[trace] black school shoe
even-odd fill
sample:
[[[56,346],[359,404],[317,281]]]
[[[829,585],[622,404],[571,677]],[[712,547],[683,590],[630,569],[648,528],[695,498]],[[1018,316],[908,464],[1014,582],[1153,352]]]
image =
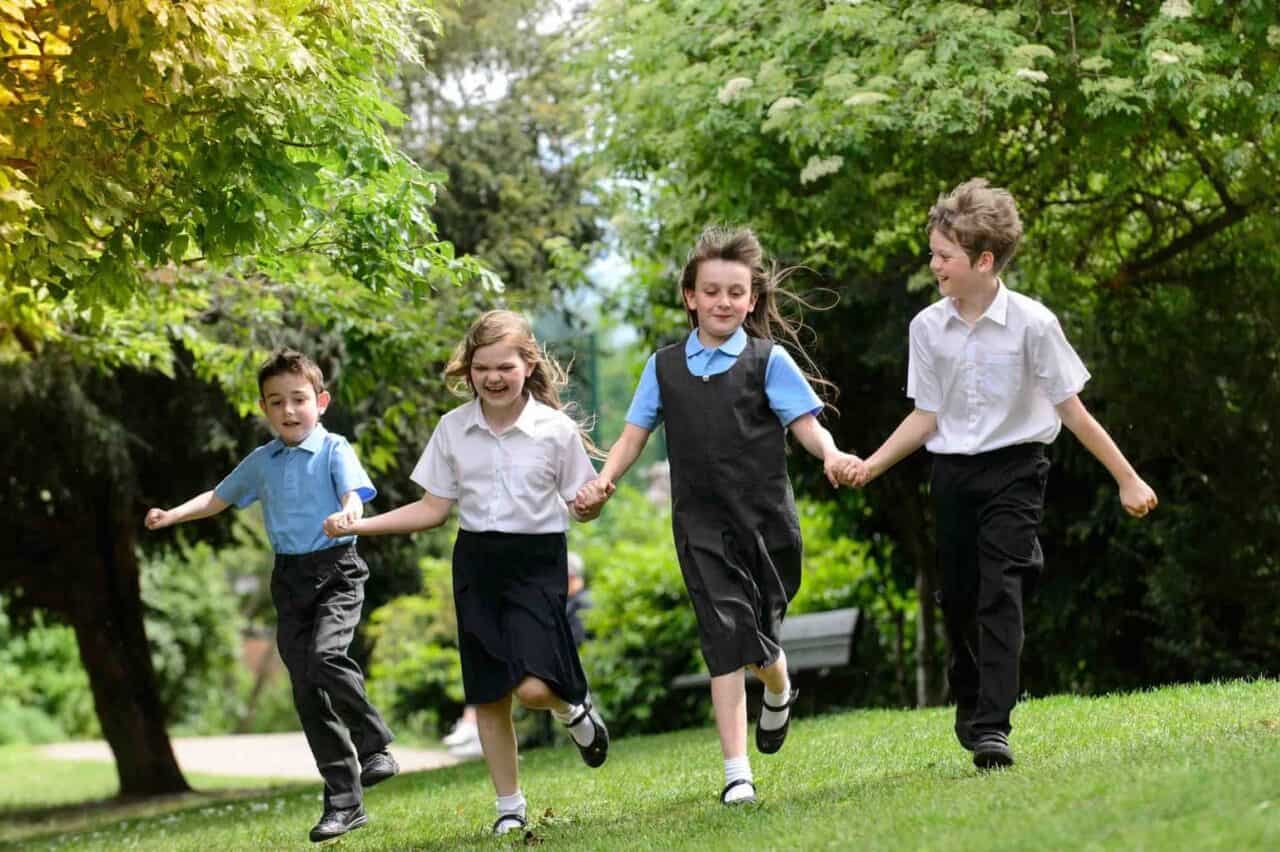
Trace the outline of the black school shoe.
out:
[[[506,835],[509,832],[522,830],[528,825],[525,817],[517,813],[501,814],[494,823],[491,830],[492,834],[496,836]]]
[[[569,729],[580,723],[584,717],[590,717],[594,730],[593,740],[586,746],[578,745],[576,740],[570,737],[577,747],[584,762],[588,767],[597,768],[606,761],[609,745],[609,734],[602,720],[588,699],[584,702],[582,712],[564,725]]]
[[[973,748],[973,763],[980,769],[987,769],[1007,767],[1014,764],[1014,756],[1006,735],[999,732],[986,732],[977,736]]]
[[[369,819],[361,804],[345,809],[332,808],[326,809],[319,822],[311,829],[309,837],[312,842],[320,842],[337,837],[366,824]]]
[[[756,789],[753,781],[744,778],[740,778],[727,784],[722,791],[720,798],[722,804],[729,807],[758,804],[758,799],[756,793]],[[742,785],[750,786],[751,790],[749,795],[731,802],[727,798],[730,791]]]
[[[360,779],[362,788],[369,788],[398,774],[400,768],[394,758],[389,752],[384,750],[371,755],[362,761]]]
[[[757,720],[756,737],[756,746],[761,753],[768,754],[776,753],[783,745],[787,735],[791,718],[790,709],[798,697],[799,689],[793,686],[786,702],[780,706],[773,706],[762,700],[762,707],[772,712],[788,711],[786,718],[781,726],[775,729],[763,729]]]

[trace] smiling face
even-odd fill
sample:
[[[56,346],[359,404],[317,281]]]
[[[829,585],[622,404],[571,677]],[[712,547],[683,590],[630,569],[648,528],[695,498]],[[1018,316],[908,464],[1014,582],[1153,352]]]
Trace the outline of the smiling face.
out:
[[[756,305],[756,295],[752,290],[751,269],[745,263],[710,258],[699,263],[693,290],[682,290],[687,309],[696,315],[700,341],[707,347],[716,347],[728,340],[744,322]]]
[[[966,301],[973,298],[992,285],[994,281],[992,269],[993,262],[991,253],[984,251],[975,262],[971,262],[969,256],[962,247],[948,238],[936,228],[929,235],[930,255],[930,268],[938,282],[942,296]]]
[[[486,413],[507,409],[523,401],[525,381],[533,372],[534,366],[524,360],[516,346],[505,338],[497,342],[476,348],[472,356],[469,374],[470,382]]]
[[[330,397],[327,391],[321,391],[318,396],[310,379],[301,372],[285,372],[267,378],[262,385],[262,397],[260,405],[276,435],[287,445],[294,446],[302,442],[310,434],[329,403]]]

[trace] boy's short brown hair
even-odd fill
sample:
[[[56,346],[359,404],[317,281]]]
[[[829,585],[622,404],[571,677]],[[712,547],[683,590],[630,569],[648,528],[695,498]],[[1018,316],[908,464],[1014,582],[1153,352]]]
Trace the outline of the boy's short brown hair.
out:
[[[984,178],[973,178],[961,184],[948,193],[940,195],[936,204],[930,208],[926,236],[936,230],[965,250],[971,262],[975,263],[983,251],[990,251],[994,260],[993,272],[999,273],[1014,255],[1023,235],[1022,225],[1015,201],[1006,189],[991,186]]]
[[[266,381],[275,376],[290,373],[303,375],[309,380],[317,396],[325,390],[323,373],[314,361],[299,351],[287,348],[275,349],[258,370],[258,381],[260,397],[264,397],[263,389]]]

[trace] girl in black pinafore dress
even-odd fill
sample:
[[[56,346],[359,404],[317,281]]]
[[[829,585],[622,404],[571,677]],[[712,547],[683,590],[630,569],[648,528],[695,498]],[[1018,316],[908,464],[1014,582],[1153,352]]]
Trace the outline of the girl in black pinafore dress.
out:
[[[778,334],[796,344],[795,329],[778,315],[774,296],[781,276],[765,266],[762,249],[750,229],[708,229],[692,251],[681,276],[681,292],[694,330],[685,341],[658,351],[645,368],[623,431],[598,478],[580,492],[574,506],[585,512],[597,510],[613,491],[614,483],[634,463],[659,419],[666,424],[671,473],[673,533],[680,566],[697,618],[701,648],[712,678],[711,692],[725,764],[725,785],[719,798],[726,804],[756,801],[756,791],[746,751],[745,667],[753,668],[766,686],[755,740],[761,753],[774,753],[784,744],[794,699],[779,638],[782,621],[801,580],[802,540],[785,458],[785,440],[788,429],[807,450],[824,461],[824,471],[835,486],[837,470],[854,458],[838,450],[829,432],[815,419],[824,407],[808,382],[829,383],[802,371],[774,339]]]

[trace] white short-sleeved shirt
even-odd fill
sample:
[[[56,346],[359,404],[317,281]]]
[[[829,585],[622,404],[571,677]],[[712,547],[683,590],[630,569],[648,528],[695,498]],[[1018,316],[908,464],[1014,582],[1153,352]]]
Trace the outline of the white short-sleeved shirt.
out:
[[[582,486],[597,476],[575,423],[567,415],[530,397],[516,422],[502,434],[496,434],[488,427],[477,399],[462,405],[442,416],[410,478],[434,496],[458,501],[460,528],[473,532],[542,533],[565,532],[569,522],[568,504]]]
[[[943,298],[918,313],[911,323],[907,394],[919,409],[937,414],[937,430],[925,443],[930,452],[942,454],[976,454],[1028,442],[1052,443],[1062,426],[1054,406],[1079,393],[1091,375],[1065,337],[1058,320],[1048,308],[1033,299],[1007,289],[1002,282],[990,307],[971,327],[961,317],[952,299]]]

